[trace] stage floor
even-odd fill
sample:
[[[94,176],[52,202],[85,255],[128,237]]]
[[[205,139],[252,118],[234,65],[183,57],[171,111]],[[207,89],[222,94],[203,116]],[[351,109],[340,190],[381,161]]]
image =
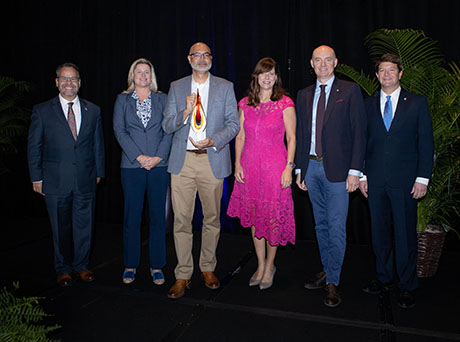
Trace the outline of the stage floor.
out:
[[[348,245],[343,268],[340,290],[343,302],[338,308],[328,308],[323,305],[324,290],[305,290],[303,284],[307,276],[319,271],[320,265],[317,247],[313,241],[298,241],[296,245],[279,248],[276,262],[277,270],[272,288],[262,291],[255,287],[248,287],[248,281],[257,266],[250,236],[246,234],[222,234],[218,249],[216,274],[221,280],[221,288],[209,291],[203,284],[198,267],[200,232],[195,232],[194,240],[195,268],[191,289],[180,300],[167,299],[167,291],[174,281],[173,269],[176,263],[172,234],[167,234],[167,265],[164,270],[166,282],[163,286],[154,286],[148,271],[146,234],[143,234],[142,261],[133,284],[124,286],[121,279],[123,269],[121,225],[97,225],[91,265],[97,279],[89,284],[77,281],[68,288],[61,288],[56,285],[52,261],[52,240],[47,220],[34,220],[23,218],[5,228],[6,236],[0,244],[2,267],[1,286],[11,287],[12,281],[20,281],[19,295],[43,296],[42,305],[51,316],[48,322],[61,324],[63,328],[51,337],[66,341],[333,341],[460,341],[460,298],[458,289],[460,268],[460,252],[443,252],[438,272],[434,278],[420,280],[416,307],[410,310],[400,309],[396,303],[396,293],[380,296],[367,295],[361,288],[374,278],[373,257],[369,246]]]

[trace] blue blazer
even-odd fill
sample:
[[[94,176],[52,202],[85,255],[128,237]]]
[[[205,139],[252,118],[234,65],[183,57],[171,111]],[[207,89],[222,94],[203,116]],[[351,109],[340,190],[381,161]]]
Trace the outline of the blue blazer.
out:
[[[336,77],[332,85],[325,113],[322,133],[323,163],[327,179],[331,182],[345,182],[350,169],[362,171],[364,158],[366,117],[360,87],[355,83],[340,80]],[[297,122],[296,137],[297,142],[296,153],[296,159],[297,168],[301,169],[301,179],[305,178],[306,171],[308,166],[311,142],[312,114],[314,95],[316,83],[299,91],[297,96],[296,107]]]
[[[104,162],[105,164],[103,134],[101,122],[100,108],[94,104],[80,98],[81,112],[81,127],[76,141],[74,139],[64,114],[58,96],[48,101],[34,106],[29,130],[28,143],[28,159],[31,182],[43,180],[43,193],[48,194],[67,194],[73,190],[76,182],[78,190],[83,193],[96,192],[96,178],[104,178]]]
[[[387,132],[383,122],[380,103],[380,91],[365,100],[365,105],[367,116],[367,143],[364,172],[367,176],[369,186],[382,186],[386,184],[395,187],[412,187],[417,177],[431,178],[433,163],[434,146],[433,142],[432,123],[426,98],[411,92],[401,89],[400,95],[394,117],[389,131]]]
[[[137,168],[141,167],[140,163],[135,159],[142,154],[152,157],[155,156],[162,158],[157,167],[167,167],[172,137],[172,135],[166,135],[161,126],[163,116],[162,115],[166,100],[166,94],[151,92],[151,118],[145,128],[137,114],[136,104],[136,100],[132,98],[132,93],[122,94],[118,95],[114,106],[113,125],[115,136],[122,149],[121,164],[121,168]]]
[[[240,127],[236,101],[232,83],[224,79],[209,74],[210,79],[208,101],[207,124],[206,131],[207,137],[212,138],[215,144],[215,148],[207,148],[207,154],[211,168],[215,177],[219,179],[224,178],[230,175],[232,171],[229,143],[236,135],[239,131]],[[189,126],[190,115],[184,125],[183,112],[186,107],[186,97],[191,94],[191,89],[192,75],[172,82],[168,95],[167,102],[164,112],[163,127],[167,133],[174,134],[168,171],[173,174],[177,174],[181,171],[185,158],[190,125]]]

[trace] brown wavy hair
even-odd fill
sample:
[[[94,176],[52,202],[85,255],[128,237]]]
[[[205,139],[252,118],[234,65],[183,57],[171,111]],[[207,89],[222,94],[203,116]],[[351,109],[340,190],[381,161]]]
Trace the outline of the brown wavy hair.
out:
[[[275,101],[279,101],[286,92],[283,87],[282,84],[279,67],[275,60],[270,57],[266,57],[259,60],[255,67],[253,72],[251,75],[251,80],[248,91],[248,100],[247,105],[256,107],[259,105],[260,101],[259,95],[260,91],[260,85],[259,87],[258,77],[260,74],[268,72],[274,69],[276,77],[275,83],[274,83],[270,100]]]
[[[377,72],[378,74],[379,68],[381,63],[385,62],[389,62],[397,65],[400,73],[402,70],[403,69],[401,60],[398,55],[391,53],[387,53],[383,55],[376,61],[375,66],[375,72]]]

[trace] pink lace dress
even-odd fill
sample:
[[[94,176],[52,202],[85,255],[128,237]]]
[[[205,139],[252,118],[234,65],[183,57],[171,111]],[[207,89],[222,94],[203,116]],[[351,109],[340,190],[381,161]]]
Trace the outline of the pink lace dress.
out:
[[[289,242],[295,245],[295,224],[293,212],[293,202],[291,194],[291,188],[282,189],[281,180],[282,173],[286,166],[287,158],[287,152],[284,142],[285,128],[283,120],[283,110],[288,107],[293,107],[295,103],[288,97],[284,96],[280,101],[274,102],[261,103],[257,108],[247,105],[248,97],[243,98],[238,105],[244,112],[245,119],[244,123],[245,139],[241,157],[241,164],[244,174],[244,184],[235,181],[227,212],[230,217],[239,217],[242,226],[247,227],[255,226],[255,237],[264,238],[272,245],[285,245]]]

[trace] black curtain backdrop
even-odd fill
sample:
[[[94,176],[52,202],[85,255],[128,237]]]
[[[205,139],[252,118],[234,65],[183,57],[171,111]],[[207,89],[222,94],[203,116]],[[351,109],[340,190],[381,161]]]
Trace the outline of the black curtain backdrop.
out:
[[[186,58],[190,45],[197,41],[207,42],[214,55],[212,73],[233,81],[238,101],[244,96],[255,64],[261,57],[270,56],[280,63],[283,82],[294,101],[298,90],[313,83],[309,60],[313,49],[322,43],[334,47],[339,61],[371,74],[373,69],[363,42],[364,37],[379,28],[411,28],[424,30],[429,36],[436,40],[447,61],[460,61],[460,43],[458,45],[460,1],[399,1],[337,0],[233,1],[205,0],[196,2],[139,0],[119,0],[107,1],[95,0],[75,2],[36,2],[5,1],[1,6],[2,51],[0,55],[0,75],[31,81],[34,87],[25,100],[26,107],[44,101],[58,95],[54,83],[56,66],[64,62],[74,62],[80,67],[82,82],[80,96],[99,105],[102,109],[106,151],[106,178],[98,188],[97,217],[99,222],[122,223],[123,204],[119,165],[121,151],[112,132],[112,111],[116,95],[126,88],[127,73],[131,62],[140,57],[146,57],[154,63],[160,91],[168,92],[170,82],[191,73]],[[1,203],[2,216],[14,219],[21,216],[44,217],[46,213],[42,198],[32,192],[27,170],[25,141],[20,144],[21,154],[8,160],[11,172],[1,176]],[[352,242],[365,243],[369,241],[368,216],[366,202],[360,194],[352,194],[350,204],[348,240]],[[313,237],[313,219],[307,196],[293,187],[296,211],[297,235],[300,239]],[[230,196],[233,179],[228,179],[226,196]],[[222,227],[227,230],[235,221],[226,219]]]

